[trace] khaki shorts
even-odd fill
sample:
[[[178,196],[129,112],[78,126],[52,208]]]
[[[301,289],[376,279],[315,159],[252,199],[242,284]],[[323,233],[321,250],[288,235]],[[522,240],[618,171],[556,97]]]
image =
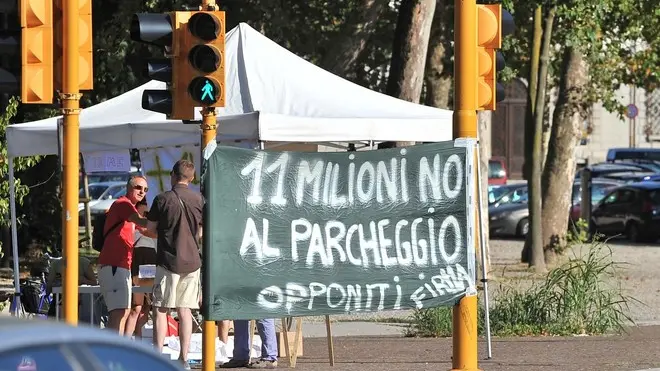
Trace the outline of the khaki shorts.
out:
[[[98,274],[98,279],[101,293],[107,306],[108,312],[117,309],[131,309],[132,289],[132,281],[131,272],[127,269],[118,267],[114,269],[110,266],[105,265],[100,268]]]
[[[153,290],[153,306],[161,308],[183,308],[198,309],[201,292],[200,269],[190,273],[182,275],[171,272],[160,266],[157,266]]]

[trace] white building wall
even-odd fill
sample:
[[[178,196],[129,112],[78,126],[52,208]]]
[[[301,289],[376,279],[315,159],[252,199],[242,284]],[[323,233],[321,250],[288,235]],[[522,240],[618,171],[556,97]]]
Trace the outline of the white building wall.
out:
[[[588,137],[588,142],[584,145],[579,145],[576,151],[576,155],[578,162],[588,161],[588,163],[604,162],[608,148],[621,147],[630,147],[630,142],[631,120],[627,118],[621,119],[617,113],[609,113],[600,103],[594,105],[591,118],[592,132]],[[638,109],[638,115],[635,120],[635,147],[652,147],[653,143],[647,142],[644,130],[647,123],[646,118],[646,105],[645,103],[646,95],[643,89],[634,89],[628,86],[623,86],[617,92],[618,99],[624,106],[634,102]],[[633,97],[633,90],[635,93]]]

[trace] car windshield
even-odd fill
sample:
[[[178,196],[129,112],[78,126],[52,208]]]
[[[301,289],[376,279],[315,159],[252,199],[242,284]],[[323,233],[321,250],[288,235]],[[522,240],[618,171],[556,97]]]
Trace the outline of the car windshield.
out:
[[[498,199],[499,200],[495,201],[501,205],[513,203],[524,203],[528,202],[528,194],[527,187],[522,187],[511,190]]]
[[[116,185],[111,187],[110,187],[104,194],[101,198],[103,200],[111,199],[115,199],[120,196],[116,195],[122,192],[122,189],[125,195],[125,185]]]
[[[597,204],[599,202],[614,188],[618,186],[618,184],[612,183],[592,183],[592,190],[591,201],[593,205]],[[576,204],[581,202],[581,187],[578,183],[573,186],[573,203]]]
[[[95,200],[99,199],[108,188],[108,185],[90,185],[88,186],[89,194],[89,198],[93,200]],[[84,189],[80,189],[79,192],[79,196],[80,198],[84,197]]]
[[[126,194],[126,186],[120,186],[112,195],[112,199],[116,199]]]
[[[489,191],[488,200],[489,198],[489,203],[493,203],[500,199],[502,196],[510,192],[511,188],[506,186],[503,186],[499,187],[494,187]]]
[[[500,161],[489,161],[488,176],[490,178],[502,178],[505,176],[505,172]]]

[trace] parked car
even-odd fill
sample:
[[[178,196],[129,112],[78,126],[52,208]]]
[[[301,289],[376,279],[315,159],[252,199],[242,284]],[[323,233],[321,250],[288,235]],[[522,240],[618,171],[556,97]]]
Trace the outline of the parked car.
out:
[[[488,177],[488,185],[506,185],[508,179],[507,174],[507,170],[503,159],[499,158],[492,158],[489,160]]]
[[[645,161],[660,162],[660,148],[610,148],[606,156],[606,162],[629,161]]]
[[[619,186],[623,185],[623,183],[603,178],[592,179],[592,188],[591,201],[592,207],[597,204],[613,189]],[[571,207],[569,219],[571,224],[576,223],[581,217],[581,211],[582,191],[581,182],[575,182],[573,186]]]
[[[644,179],[656,174],[651,172],[622,172],[620,173],[610,173],[602,176],[602,179],[607,179],[616,181],[620,181],[622,183],[633,183],[641,181]]]
[[[516,198],[512,196],[504,203],[489,206],[488,212],[489,220],[489,231],[492,236],[508,236],[525,237],[529,231],[528,193],[525,185],[524,192],[520,192]],[[508,194],[512,195],[516,192],[522,190],[522,188],[513,191]]]
[[[102,199],[97,201],[94,205],[90,206],[90,213],[93,217],[99,214],[105,213],[116,200],[120,197],[126,195],[126,184],[122,183],[119,187],[115,187],[112,193],[108,193],[107,196]]]
[[[620,160],[616,161],[597,163],[590,166],[611,165],[617,165],[629,167],[633,167],[645,172],[657,173],[660,172],[660,164],[653,161],[637,160]]]
[[[588,166],[591,171],[592,178],[599,178],[606,177],[610,174],[623,173],[648,173],[649,171],[639,167],[632,164],[610,163],[601,163],[592,165]],[[584,170],[584,168],[577,172],[576,171],[575,180],[581,179],[581,175]]]
[[[652,175],[648,175],[641,177],[643,178],[639,180],[641,181],[647,181],[660,182],[660,174],[653,174]]]
[[[596,206],[592,212],[590,224],[590,233],[597,232],[609,236],[624,234],[632,242],[651,242],[657,240],[660,234],[660,182],[638,182],[616,188],[606,195]]]
[[[109,182],[89,183],[88,188],[90,201],[89,203],[90,207],[94,205],[98,201],[106,199],[111,195],[117,192],[121,187],[125,188],[126,182],[116,181],[107,181]],[[81,188],[79,191],[79,198],[84,198],[84,189]],[[83,210],[84,206],[84,203],[80,202],[78,206],[79,211]]]
[[[119,370],[153,370],[172,371],[183,370],[182,365],[168,360],[148,345],[122,337],[105,330],[81,325],[76,327],[58,321],[35,319],[21,319],[11,316],[2,316],[0,320],[0,330],[3,335],[0,339],[0,370],[36,371],[41,370],[83,370],[96,371]]]

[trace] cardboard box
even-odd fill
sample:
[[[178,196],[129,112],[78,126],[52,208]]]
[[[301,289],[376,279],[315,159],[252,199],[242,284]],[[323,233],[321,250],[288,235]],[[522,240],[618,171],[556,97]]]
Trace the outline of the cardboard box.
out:
[[[284,338],[284,334],[281,330],[277,332],[277,337],[278,357],[286,357],[286,351]],[[293,351],[295,342],[296,331],[290,331],[287,333],[289,342],[289,350],[293,355]],[[299,357],[303,356],[303,338],[301,334],[301,339],[297,354]]]

